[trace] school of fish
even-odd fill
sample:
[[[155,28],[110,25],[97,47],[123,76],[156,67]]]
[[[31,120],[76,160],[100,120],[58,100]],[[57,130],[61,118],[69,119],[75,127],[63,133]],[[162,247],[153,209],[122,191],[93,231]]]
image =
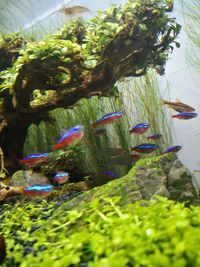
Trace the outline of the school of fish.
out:
[[[109,160],[107,163],[111,165],[129,165],[135,162],[140,159],[140,154],[147,154],[151,153],[156,150],[159,149],[159,145],[155,143],[143,143],[131,148],[131,151],[138,152],[130,155],[126,155],[124,149],[120,148],[106,148],[108,149],[102,152],[109,156]],[[53,150],[57,150],[72,146],[78,144],[84,136],[84,125],[77,125],[64,132],[64,134],[58,139],[57,143],[53,146]],[[195,109],[188,105],[183,103],[179,100],[173,102],[162,100],[162,104],[167,106],[180,113],[171,116],[176,119],[186,120],[194,118],[198,116],[198,114],[193,112]],[[98,137],[106,134],[106,129],[101,127],[110,124],[121,118],[123,116],[123,112],[117,111],[105,115],[92,124],[91,127],[96,131],[93,131],[94,136]],[[41,185],[37,184],[24,188],[23,189],[23,194],[30,197],[47,196],[51,193],[53,189],[53,185]],[[39,153],[35,154],[29,155],[19,161],[21,163],[32,167],[36,164],[49,160],[49,153]],[[69,174],[66,172],[59,171],[52,174],[50,178],[53,184],[59,185],[63,184],[69,180]],[[151,125],[145,121],[134,126],[129,130],[130,134],[136,134],[141,135],[148,131]],[[171,153],[169,152],[176,153],[181,150],[182,146],[181,145],[178,145],[167,148],[162,154]],[[146,137],[148,140],[159,141],[163,136],[159,133],[155,133]],[[119,175],[108,170],[103,173],[103,174],[112,178],[113,179],[119,178]],[[102,164],[106,164],[106,163],[102,161]]]

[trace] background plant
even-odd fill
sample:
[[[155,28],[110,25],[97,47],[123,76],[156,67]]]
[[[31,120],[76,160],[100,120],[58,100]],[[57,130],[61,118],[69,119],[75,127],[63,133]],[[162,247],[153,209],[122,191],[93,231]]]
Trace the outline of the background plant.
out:
[[[182,9],[181,13],[184,18],[186,31],[188,35],[189,44],[188,45],[188,56],[187,58],[193,65],[197,70],[199,74],[200,72],[200,57],[199,53],[200,45],[200,35],[199,31],[200,23],[200,7],[199,2],[198,0],[194,0],[190,2],[188,2],[184,0],[179,0],[182,5]]]
[[[155,72],[150,72],[142,78],[126,79],[116,87],[116,97],[94,97],[91,99],[86,99],[78,102],[76,107],[72,110],[68,110],[58,109],[51,112],[52,124],[43,122],[38,127],[32,124],[25,145],[24,154],[26,155],[40,151],[48,151],[57,140],[63,131],[77,124],[82,124],[85,128],[85,136],[79,145],[80,149],[76,152],[74,164],[84,173],[89,173],[94,172],[96,177],[95,184],[101,184],[112,178],[104,174],[107,171],[112,171],[120,176],[128,172],[132,164],[118,165],[113,165],[110,161],[111,157],[107,153],[107,148],[123,148],[125,153],[124,157],[130,162],[128,157],[131,153],[130,148],[141,143],[149,142],[146,136],[156,133],[160,133],[164,136],[158,143],[160,146],[159,152],[153,154],[159,154],[168,146],[172,145],[172,137],[169,125],[169,120],[160,103],[160,96],[158,84]],[[90,125],[104,115],[115,111],[122,111],[125,115],[116,122],[111,125],[106,126],[107,133],[100,137],[95,136],[94,131]],[[129,129],[139,122],[149,122],[151,126],[147,133],[143,135],[130,134]]]
[[[1,146],[6,160],[12,163],[13,169],[18,168],[18,160],[22,155],[22,151],[28,128],[33,123],[38,123],[48,119],[48,112],[58,107],[69,108],[84,97],[89,98],[95,95],[107,96],[114,95],[114,85],[121,77],[136,77],[144,75],[149,68],[155,68],[161,75],[164,71],[164,65],[173,49],[172,45],[180,46],[175,40],[182,26],[167,14],[173,10],[169,7],[171,1],[159,0],[152,2],[139,0],[135,1],[129,0],[124,7],[116,5],[104,12],[99,12],[97,16],[89,21],[78,20],[71,22],[59,33],[37,42],[27,42],[19,37],[20,45],[16,44],[12,50],[8,49],[15,39],[14,35],[7,45],[1,41],[1,50],[8,62],[0,62],[1,71],[0,76],[1,81],[0,88],[1,105],[0,114],[2,130]]]

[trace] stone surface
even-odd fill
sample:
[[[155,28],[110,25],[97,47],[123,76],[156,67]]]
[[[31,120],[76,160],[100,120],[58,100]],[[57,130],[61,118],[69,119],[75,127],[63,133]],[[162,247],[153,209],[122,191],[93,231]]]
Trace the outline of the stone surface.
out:
[[[149,158],[140,160],[130,171],[127,175],[123,177],[110,182],[102,186],[94,188],[84,193],[79,195],[70,201],[62,205],[60,209],[64,211],[75,209],[82,209],[86,203],[95,198],[102,198],[116,196],[120,196],[121,200],[120,204],[125,205],[143,199],[148,200],[158,195],[177,201],[183,201],[189,204],[197,205],[199,202],[197,192],[192,181],[192,176],[189,171],[177,158],[175,154],[167,154],[159,157]],[[58,208],[58,213],[61,212]]]
[[[96,187],[79,195],[71,200],[71,201],[64,203],[57,211],[58,213],[74,209],[82,209],[85,205],[87,203],[91,201],[92,199],[97,198],[104,198],[108,197],[121,196],[121,200],[120,203],[121,205],[136,202],[134,201],[141,200],[142,196],[135,183],[134,175],[135,171],[133,167],[127,175],[119,179],[114,180],[102,186]]]
[[[163,171],[160,167],[160,166],[151,168],[151,164],[150,166],[143,166],[145,167],[136,166],[135,177],[136,184],[140,191],[143,199],[147,200],[152,198],[155,194],[164,196],[169,198],[170,196],[168,191],[166,187],[166,177]]]
[[[176,201],[181,201],[188,202],[188,204],[192,204],[196,205],[199,203],[197,190],[193,184],[192,175],[186,167],[180,162],[175,154],[168,154],[151,159],[144,164],[141,160],[136,166],[135,175],[136,185],[138,186],[143,198],[148,199],[152,198],[155,194],[170,198]]]
[[[12,179],[12,186],[24,186],[22,187],[30,186],[38,184],[43,185],[49,184],[50,183],[48,178],[45,176],[41,174],[36,172],[32,172],[31,170],[27,170],[27,171],[20,170],[13,174]]]
[[[198,195],[196,189],[193,184],[192,179],[192,175],[187,168],[183,165],[181,163],[177,158],[173,163],[167,175],[168,177],[168,190],[170,194],[170,198],[174,200],[187,202],[191,202],[194,204],[198,204],[197,201]]]
[[[21,170],[16,172],[12,175],[11,185],[14,186],[18,187],[18,186],[20,187],[21,186],[25,187],[29,185],[24,174],[24,172],[25,171]]]
[[[175,154],[167,154],[159,157],[148,158],[139,160],[126,176],[112,181],[102,186],[96,187],[90,190],[88,186],[85,182],[78,184],[68,184],[65,191],[82,191],[89,190],[86,192],[79,195],[70,201],[62,205],[62,209],[69,210],[80,207],[94,198],[100,198],[117,196],[121,196],[121,204],[131,203],[141,199],[148,200],[152,198],[156,195],[160,195],[176,201],[182,201],[196,205],[199,203],[197,190],[193,184],[192,175],[189,171],[177,158]],[[49,183],[48,178],[37,173],[30,173],[30,171],[22,172],[24,171],[19,171],[12,176],[12,186],[25,186],[38,183],[43,184]]]

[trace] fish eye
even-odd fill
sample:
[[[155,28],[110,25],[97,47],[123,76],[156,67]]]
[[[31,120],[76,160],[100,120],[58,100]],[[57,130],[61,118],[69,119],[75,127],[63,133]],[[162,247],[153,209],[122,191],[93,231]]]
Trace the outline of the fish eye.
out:
[[[84,128],[83,127],[82,125],[78,125],[74,127],[73,129],[74,131],[78,131]]]
[[[74,129],[76,131],[78,131],[80,128],[80,126],[75,126]]]

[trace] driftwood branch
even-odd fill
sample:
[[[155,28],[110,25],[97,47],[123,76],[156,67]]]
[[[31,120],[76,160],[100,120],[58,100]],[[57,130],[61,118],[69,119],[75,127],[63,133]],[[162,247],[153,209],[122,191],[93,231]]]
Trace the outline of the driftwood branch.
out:
[[[4,201],[6,198],[18,195],[21,195],[23,191],[23,188],[21,187],[16,187],[8,186],[4,184],[2,183],[4,182],[0,182],[0,202]]]

